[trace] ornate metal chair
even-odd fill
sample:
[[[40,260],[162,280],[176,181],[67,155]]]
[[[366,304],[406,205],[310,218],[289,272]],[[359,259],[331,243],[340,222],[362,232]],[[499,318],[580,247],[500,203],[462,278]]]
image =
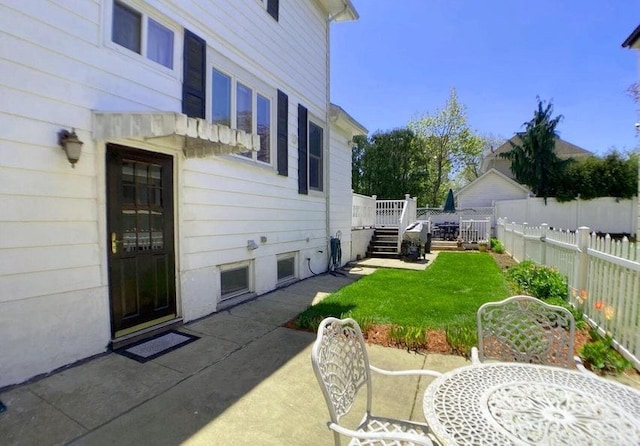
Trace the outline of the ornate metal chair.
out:
[[[428,370],[387,371],[370,365],[363,336],[359,326],[354,319],[325,318],[319,326],[317,337],[312,350],[312,365],[328,406],[330,417],[329,427],[333,432],[336,446],[341,445],[341,434],[351,438],[349,445],[394,445],[407,444],[427,445],[438,444],[429,435],[428,425],[415,422],[373,416],[371,413],[372,399],[371,371],[392,376],[425,375],[434,377],[441,376],[439,372]],[[340,425],[341,418],[350,412],[360,389],[366,385],[366,413],[357,427],[352,429]]]
[[[548,304],[534,297],[522,295],[516,295],[499,302],[484,303],[477,312],[478,346],[472,348],[472,362],[478,364],[491,359],[495,360],[553,365],[568,368],[576,367],[582,371],[586,371],[578,357],[574,355],[575,321],[571,312],[562,307]]]

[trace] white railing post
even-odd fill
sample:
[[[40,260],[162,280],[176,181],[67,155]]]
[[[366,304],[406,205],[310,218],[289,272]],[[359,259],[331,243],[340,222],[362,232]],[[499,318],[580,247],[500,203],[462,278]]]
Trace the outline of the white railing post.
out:
[[[587,289],[589,258],[588,250],[589,246],[589,235],[590,227],[583,226],[578,229],[578,233],[577,246],[579,250],[575,283],[571,285],[579,292]]]

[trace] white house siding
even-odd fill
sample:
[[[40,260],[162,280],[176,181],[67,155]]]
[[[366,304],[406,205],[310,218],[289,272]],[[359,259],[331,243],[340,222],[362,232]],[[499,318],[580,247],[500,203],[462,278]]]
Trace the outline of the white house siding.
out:
[[[331,139],[331,145],[332,155],[330,159],[329,173],[330,183],[330,236],[336,237],[339,231],[341,235],[341,266],[350,261],[351,243],[352,202],[351,181],[351,147],[349,143],[353,139],[353,134],[336,126],[332,126]]]
[[[276,255],[285,252],[298,253],[298,277],[308,277],[307,256],[315,272],[326,270],[327,221],[325,193],[297,194],[297,103],[309,108],[309,116],[329,133],[327,117],[327,22],[318,3],[281,0],[278,23],[267,14],[261,0],[153,1],[124,1],[175,31],[175,70],[169,70],[110,42],[108,17],[112,1],[52,0],[35,2],[0,2],[0,197],[0,336],[3,340],[0,365],[0,388],[104,351],[111,340],[109,313],[105,187],[105,141],[92,140],[93,111],[182,111],[182,27],[207,40],[208,102],[213,56],[219,54],[275,92],[279,88],[289,96],[289,177],[278,176],[274,167],[244,161],[230,155],[201,160],[185,158],[176,147],[153,146],[142,141],[113,141],[174,156],[177,284],[178,313],[187,321],[217,310],[220,295],[218,267],[228,262],[253,261],[253,291],[259,295],[276,287]],[[74,128],[84,144],[80,161],[73,170],[57,142],[57,131]],[[275,134],[276,97],[271,95],[272,129]],[[255,252],[246,249],[247,240],[255,240],[260,246]],[[334,165],[325,146],[329,167]],[[344,198],[336,189],[337,200]]]

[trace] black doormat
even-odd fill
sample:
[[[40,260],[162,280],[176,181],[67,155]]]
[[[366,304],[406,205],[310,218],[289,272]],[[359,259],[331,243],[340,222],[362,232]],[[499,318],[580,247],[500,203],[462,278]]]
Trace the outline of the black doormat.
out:
[[[126,346],[116,350],[113,352],[143,363],[149,361],[170,352],[199,339],[200,337],[172,330],[156,336]]]

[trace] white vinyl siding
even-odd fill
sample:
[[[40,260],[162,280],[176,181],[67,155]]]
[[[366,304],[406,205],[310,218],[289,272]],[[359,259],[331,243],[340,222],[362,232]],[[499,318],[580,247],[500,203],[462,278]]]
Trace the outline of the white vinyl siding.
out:
[[[112,41],[112,1],[0,2],[0,27],[3,41],[0,50],[0,148],[0,210],[0,272],[0,338],[9,339],[0,364],[0,388],[105,351],[110,341],[106,220],[105,141],[94,141],[93,111],[182,112],[182,63],[183,29],[191,30],[207,42],[207,119],[211,121],[211,70],[218,60],[211,57],[214,52],[236,65],[238,80],[252,89],[255,102],[259,94],[270,101],[271,134],[275,133],[274,121],[276,89],[287,92],[291,104],[306,103],[315,116],[327,116],[327,22],[317,2],[282,2],[279,22],[274,21],[258,2],[229,0],[184,2],[121,0],[144,18],[150,19],[173,32],[173,71],[166,68],[170,60],[145,48],[146,33],[141,33],[140,54]],[[322,196],[298,196],[295,168],[288,177],[279,176],[269,164],[239,162],[237,157],[222,155],[207,159],[186,159],[180,147],[157,141],[121,141],[139,149],[165,153],[174,156],[176,195],[176,265],[179,315],[187,322],[215,311],[220,289],[218,265],[246,261],[253,262],[252,293],[266,293],[276,287],[277,254],[298,251],[300,260],[310,256],[312,268],[321,272],[326,266],[326,202]],[[74,129],[84,143],[79,163],[72,169],[56,139],[60,129]],[[254,251],[247,251],[247,240],[259,241],[263,235],[268,241]],[[167,33],[150,31],[161,48],[169,41]],[[289,133],[296,132],[295,106],[289,108]],[[295,144],[290,141],[289,166],[296,166]],[[311,275],[305,266],[297,270],[301,278]]]

